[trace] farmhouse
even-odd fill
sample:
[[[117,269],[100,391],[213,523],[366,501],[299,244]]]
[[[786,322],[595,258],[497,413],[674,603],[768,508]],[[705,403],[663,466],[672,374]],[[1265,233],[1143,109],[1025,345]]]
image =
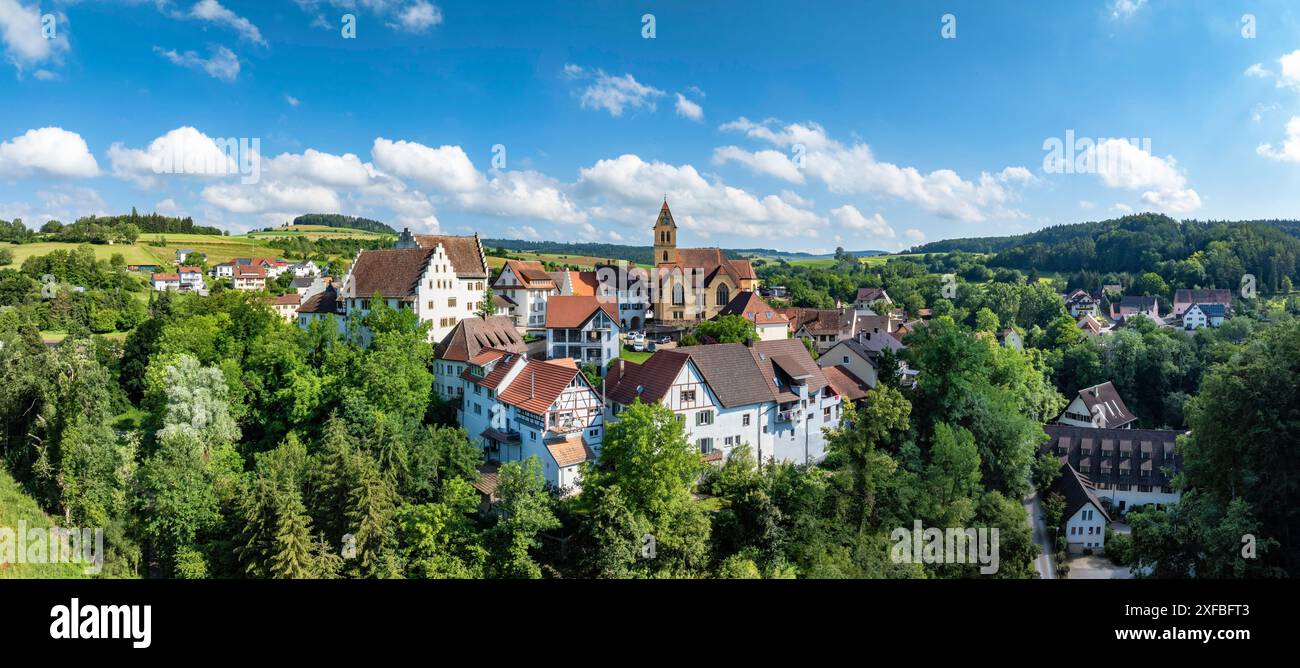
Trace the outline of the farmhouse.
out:
[[[1190,331],[1205,327],[1217,327],[1221,325],[1226,316],[1226,309],[1224,305],[1219,303],[1202,303],[1193,305],[1184,312],[1182,320],[1184,329]]]
[[[1231,309],[1232,303],[1231,291],[1227,289],[1177,289],[1175,293],[1173,303],[1174,317],[1182,317],[1188,309],[1197,304],[1218,304],[1226,311]]]

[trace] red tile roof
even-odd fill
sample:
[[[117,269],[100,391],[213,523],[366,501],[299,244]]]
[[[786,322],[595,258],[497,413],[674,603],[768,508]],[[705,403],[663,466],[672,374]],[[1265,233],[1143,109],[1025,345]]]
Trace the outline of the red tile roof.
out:
[[[739,291],[731,301],[718,312],[719,317],[726,315],[739,315],[758,325],[789,325],[789,319],[766,303],[757,293],[750,291]]]
[[[488,278],[488,272],[481,245],[477,236],[423,235],[414,235],[415,242],[422,249],[432,250],[441,244],[454,270],[458,278]]]
[[[552,441],[545,444],[547,449],[559,467],[566,467],[575,465],[594,458],[594,454],[587,446],[580,435],[575,434],[567,437],[563,440]]]
[[[552,296],[547,299],[546,328],[581,328],[599,311],[603,310],[616,324],[618,320],[617,304],[610,302],[604,302],[593,296]]]
[[[180,275],[173,273],[156,273],[152,275],[151,280],[156,281],[180,281]]]
[[[538,414],[545,414],[550,407],[579,374],[578,369],[542,361],[529,361],[506,389],[500,393],[499,398],[502,402]]]
[[[847,368],[842,365],[838,365],[827,368],[823,368],[823,372],[829,384],[843,399],[852,401],[864,398],[870,389],[866,382],[860,379]]]
[[[425,248],[395,250],[366,250],[359,253],[350,271],[352,295],[359,298],[369,298],[377,292],[385,298],[410,298],[415,296],[422,276],[428,265],[433,251]]]
[[[298,306],[300,303],[300,296],[295,292],[288,292],[276,298],[273,302],[274,305],[291,305]]]
[[[551,275],[547,273],[540,261],[507,260],[505,266],[510,269],[518,282],[526,289],[554,289],[558,287]],[[498,283],[495,287],[508,288]]]

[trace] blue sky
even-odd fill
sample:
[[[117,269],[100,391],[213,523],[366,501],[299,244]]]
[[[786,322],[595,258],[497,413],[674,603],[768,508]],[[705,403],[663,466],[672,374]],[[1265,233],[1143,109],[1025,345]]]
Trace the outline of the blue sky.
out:
[[[337,212],[378,218],[399,228],[537,239],[647,244],[660,197],[669,196],[685,245],[760,246],[828,253],[836,247],[898,249],[942,238],[1007,234],[1150,209],[1183,218],[1237,219],[1300,216],[1300,18],[1286,3],[1159,0],[908,2],[453,2],[445,0],[0,1],[0,218],[20,217],[29,223],[137,209],[184,215],[234,231],[276,225],[305,212]],[[1071,169],[1048,169],[1050,147],[1075,137]],[[342,35],[346,14],[355,18],[355,39]],[[654,39],[644,38],[646,13],[653,15]],[[227,139],[246,152],[222,152]]]

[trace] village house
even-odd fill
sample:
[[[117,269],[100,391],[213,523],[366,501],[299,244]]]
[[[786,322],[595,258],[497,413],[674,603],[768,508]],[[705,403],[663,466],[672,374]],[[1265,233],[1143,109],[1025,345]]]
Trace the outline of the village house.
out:
[[[868,393],[873,387],[865,381],[860,378],[845,366],[838,365],[836,366],[822,367],[823,373],[834,392],[840,396],[842,402],[859,403],[866,399]]]
[[[461,320],[435,347],[435,371],[436,375],[435,390],[444,401],[456,400],[464,395],[464,381],[460,378],[470,364],[485,350],[492,349],[525,358],[528,348],[509,317],[502,315],[494,315],[486,317],[470,317]]]
[[[1064,302],[1070,315],[1077,319],[1084,315],[1095,315],[1099,312],[1100,301],[1083,289],[1076,289],[1067,295],[1063,295]]]
[[[810,341],[820,355],[839,342],[853,336],[856,317],[853,309],[818,309],[794,307],[775,308],[778,313],[786,317],[793,337]]]
[[[1158,302],[1156,296],[1125,296],[1117,303],[1112,301],[1111,306],[1112,310],[1111,315],[1112,320],[1139,315],[1143,315],[1159,322]]]
[[[1012,348],[1016,350],[1023,350],[1024,346],[1023,339],[1020,333],[1014,328],[1003,328],[999,334],[999,341],[1002,346]]]
[[[720,248],[677,248],[677,227],[665,199],[653,230],[654,236],[653,255],[657,273],[651,313],[657,324],[684,327],[711,318],[741,290],[757,290],[759,281],[748,259],[727,259]]]
[[[1138,420],[1128,409],[1112,383],[1108,381],[1101,384],[1079,390],[1076,396],[1065,408],[1057,419],[1057,423],[1087,428],[1097,427],[1117,429],[1129,429]]]
[[[290,291],[271,300],[271,305],[274,311],[287,321],[292,323],[298,320],[299,316],[298,312],[301,296],[296,292]]]
[[[747,443],[758,461],[820,462],[825,456],[825,436],[822,429],[838,426],[842,413],[842,399],[799,340],[789,339],[745,344],[722,344],[659,350],[641,365],[616,363],[607,382],[606,419],[613,422],[632,402],[661,403],[673,411],[684,424],[687,436],[708,462],[723,463],[736,447]]]
[[[225,278],[233,278],[235,263],[233,262],[225,262],[214,265],[209,269],[214,278],[220,279]]]
[[[841,366],[871,387],[877,387],[880,371],[881,352],[887,349],[897,353],[905,347],[896,337],[880,330],[863,330],[856,336],[839,342],[817,357],[817,364],[824,369],[834,366]]]
[[[179,290],[181,285],[181,279],[179,274],[173,273],[155,273],[151,275],[150,286],[156,291]]]
[[[1224,309],[1225,313],[1231,309],[1232,303],[1232,294],[1230,289],[1177,289],[1173,301],[1173,317],[1182,317],[1188,309],[1197,304],[1218,304]]]
[[[245,265],[235,264],[232,278],[234,290],[255,291],[263,290],[268,277],[265,269],[259,265]]]
[[[738,293],[727,305],[720,309],[714,319],[729,315],[736,315],[754,323],[759,340],[770,341],[787,339],[790,335],[788,318],[768,305],[756,292],[746,290]]]
[[[552,296],[548,302],[546,317],[547,355],[550,359],[571,358],[579,364],[592,364],[599,369],[602,376],[606,374],[609,363],[620,356],[620,328],[615,304],[602,300],[594,296]]]
[[[368,344],[371,334],[360,322],[370,312],[373,298],[378,294],[390,307],[411,309],[420,321],[430,323],[429,341],[441,341],[461,319],[476,315],[485,297],[489,269],[478,236],[414,235],[405,229],[398,243],[399,248],[390,250],[363,250],[358,253],[338,289],[350,327],[357,327],[363,346]]]
[[[649,271],[622,261],[615,264],[597,264],[593,272],[569,272],[581,284],[589,283],[596,288],[592,292],[603,300],[616,302],[621,327],[626,331],[638,331],[644,327],[651,296]]]
[[[1226,317],[1226,307],[1220,303],[1202,303],[1193,305],[1184,312],[1182,318],[1183,328],[1189,332],[1204,327],[1219,327]]]
[[[1078,317],[1076,324],[1085,337],[1098,336],[1108,329],[1094,314],[1084,314]]]
[[[192,266],[180,266],[177,273],[179,277],[180,289],[184,291],[201,291],[205,289],[205,284],[202,271],[200,268]]]
[[[320,269],[313,260],[306,260],[304,261],[292,263],[288,265],[288,270],[296,277],[315,277],[321,274]]]
[[[184,263],[189,256],[195,252],[192,248],[180,248],[175,251],[175,261],[177,265]]]
[[[312,294],[301,298],[301,302],[296,311],[299,327],[305,330],[310,329],[312,323],[319,321],[332,321],[340,334],[346,333],[345,318],[342,301],[338,297],[337,291],[333,285],[326,283],[321,290]]]
[[[1110,520],[1104,504],[1096,494],[1096,489],[1088,478],[1082,475],[1067,462],[1062,462],[1060,474],[1050,490],[1061,495],[1065,502],[1059,536],[1065,536],[1068,552],[1077,553],[1085,550],[1104,551],[1105,530]]]
[[[506,301],[508,305],[504,315],[510,318],[516,327],[523,329],[542,330],[545,326],[547,301],[550,296],[560,294],[559,289],[551,275],[546,272],[541,262],[533,261],[507,260],[492,287],[495,293]]]
[[[529,361],[514,353],[488,348],[482,350],[469,361],[461,377],[465,382],[465,390],[458,416],[461,425],[489,462],[512,462],[536,457],[541,465],[543,477],[550,486],[567,495],[580,491],[580,464],[598,459],[604,428],[600,397],[571,360]]]
[[[888,295],[883,288],[863,287],[858,289],[854,303],[855,310],[864,311],[873,314],[876,312],[870,307],[877,302],[882,301],[892,306],[894,302]]]
[[[1177,450],[1176,439],[1182,432],[1172,430],[1091,428],[1059,424],[1047,424],[1042,427],[1049,438],[1039,450],[1052,453],[1077,471],[1095,488],[1098,499],[1109,513],[1117,514],[1148,505],[1162,506],[1177,502],[1182,495],[1172,487],[1175,475],[1181,470],[1182,456]]]

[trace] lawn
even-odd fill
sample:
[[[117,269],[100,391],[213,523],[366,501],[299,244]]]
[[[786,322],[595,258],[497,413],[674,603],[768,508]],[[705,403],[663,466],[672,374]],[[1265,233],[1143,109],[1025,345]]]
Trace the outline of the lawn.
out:
[[[227,237],[211,235],[161,234],[141,235],[138,244],[147,244],[147,249],[168,263],[175,262],[175,249],[186,248],[205,254],[209,265],[228,261],[237,257],[278,257],[281,251],[256,240],[240,237]],[[166,245],[162,246],[162,239],[166,239]]]
[[[20,521],[24,522],[26,529],[38,528],[48,528],[56,525],[53,520],[40,509],[32,498],[26,494],[8,472],[0,467],[0,528],[8,528],[17,532]],[[11,578],[82,578],[91,577],[84,573],[85,565],[69,563],[32,564],[28,563],[0,563],[0,579]]]
[[[635,351],[627,345],[623,345],[619,357],[627,362],[641,364],[654,354],[647,351],[639,352]]]

